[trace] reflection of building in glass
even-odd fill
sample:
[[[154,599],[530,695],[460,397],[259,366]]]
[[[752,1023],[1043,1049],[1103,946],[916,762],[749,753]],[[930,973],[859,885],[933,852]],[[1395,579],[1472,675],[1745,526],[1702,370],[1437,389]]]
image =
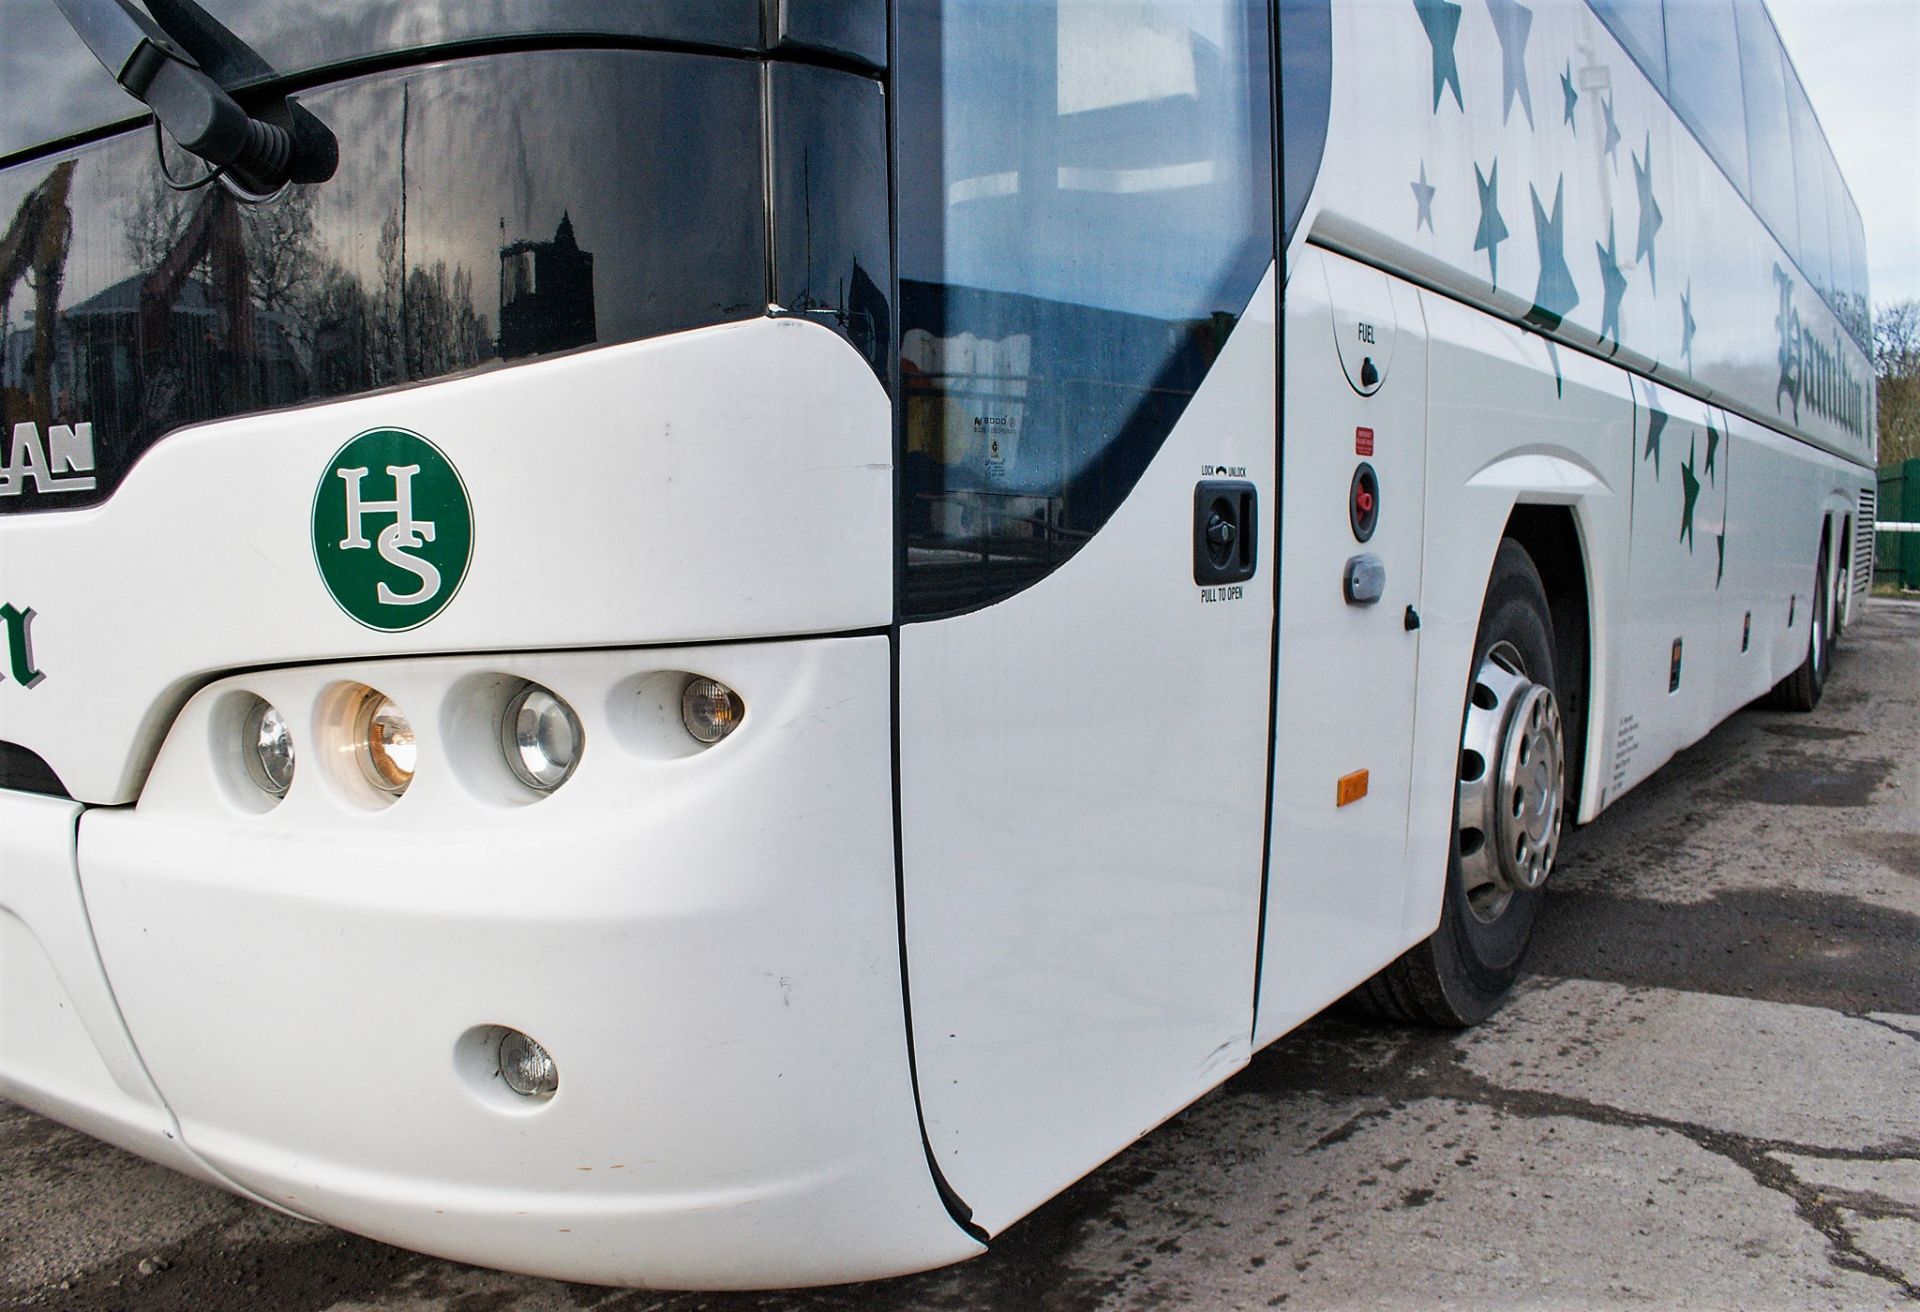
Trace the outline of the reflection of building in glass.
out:
[[[257,309],[242,291],[223,294],[216,284],[200,277],[182,277],[175,286],[155,287],[153,276],[134,275],[69,308],[60,316],[57,380],[61,402],[55,412],[95,421],[108,441],[124,441],[131,435],[162,431],[178,423],[239,411],[293,403],[306,395],[305,370],[286,314]]]
[[[500,357],[510,359],[591,344],[597,338],[593,284],[593,255],[579,248],[569,214],[564,213],[551,242],[517,241],[500,247]]]

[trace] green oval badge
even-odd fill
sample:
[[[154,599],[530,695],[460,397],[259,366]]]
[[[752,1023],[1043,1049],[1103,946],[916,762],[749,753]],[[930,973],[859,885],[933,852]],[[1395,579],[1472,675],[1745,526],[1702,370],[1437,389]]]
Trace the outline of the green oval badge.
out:
[[[474,537],[471,504],[463,481],[443,452],[419,434],[396,428],[380,428],[358,434],[335,453],[314,494],[311,540],[319,572],[332,598],[350,618],[370,628],[390,632],[409,630],[432,620],[456,595],[470,562]]]

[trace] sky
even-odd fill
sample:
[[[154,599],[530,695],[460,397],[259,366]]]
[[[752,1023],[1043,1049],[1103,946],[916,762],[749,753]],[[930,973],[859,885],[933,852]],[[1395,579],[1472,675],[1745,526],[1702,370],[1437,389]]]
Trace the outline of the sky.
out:
[[[1876,306],[1903,299],[1920,299],[1920,0],[1767,0],[1775,21],[1862,215],[1868,247],[1870,293]]]

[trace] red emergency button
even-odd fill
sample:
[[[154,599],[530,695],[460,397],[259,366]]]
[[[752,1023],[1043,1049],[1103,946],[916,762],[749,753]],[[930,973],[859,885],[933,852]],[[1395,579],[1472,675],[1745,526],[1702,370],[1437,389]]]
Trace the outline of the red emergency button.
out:
[[[1350,525],[1356,540],[1363,543],[1369,541],[1376,529],[1379,513],[1379,485],[1376,473],[1370,464],[1363,462],[1356,469],[1350,488],[1349,509]]]

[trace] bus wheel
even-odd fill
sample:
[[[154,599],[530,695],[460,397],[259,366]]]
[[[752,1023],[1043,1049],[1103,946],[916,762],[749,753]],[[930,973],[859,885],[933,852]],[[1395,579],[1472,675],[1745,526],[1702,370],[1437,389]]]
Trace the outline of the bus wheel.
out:
[[[1368,1009],[1398,1020],[1448,1027],[1473,1025],[1497,1010],[1519,974],[1558,851],[1565,811],[1566,739],[1556,691],[1551,616],[1538,572],[1524,548],[1505,539],[1497,552],[1477,636],[1458,759],[1453,835],[1440,922],[1435,932],[1363,986],[1357,1000]]]
[[[1799,667],[1774,687],[1768,698],[1768,705],[1774,709],[1801,712],[1812,711],[1820,701],[1830,666],[1833,638],[1832,629],[1833,607],[1827,580],[1828,546],[1823,542],[1816,567],[1811,604],[1809,608],[1809,638],[1807,655]]]

